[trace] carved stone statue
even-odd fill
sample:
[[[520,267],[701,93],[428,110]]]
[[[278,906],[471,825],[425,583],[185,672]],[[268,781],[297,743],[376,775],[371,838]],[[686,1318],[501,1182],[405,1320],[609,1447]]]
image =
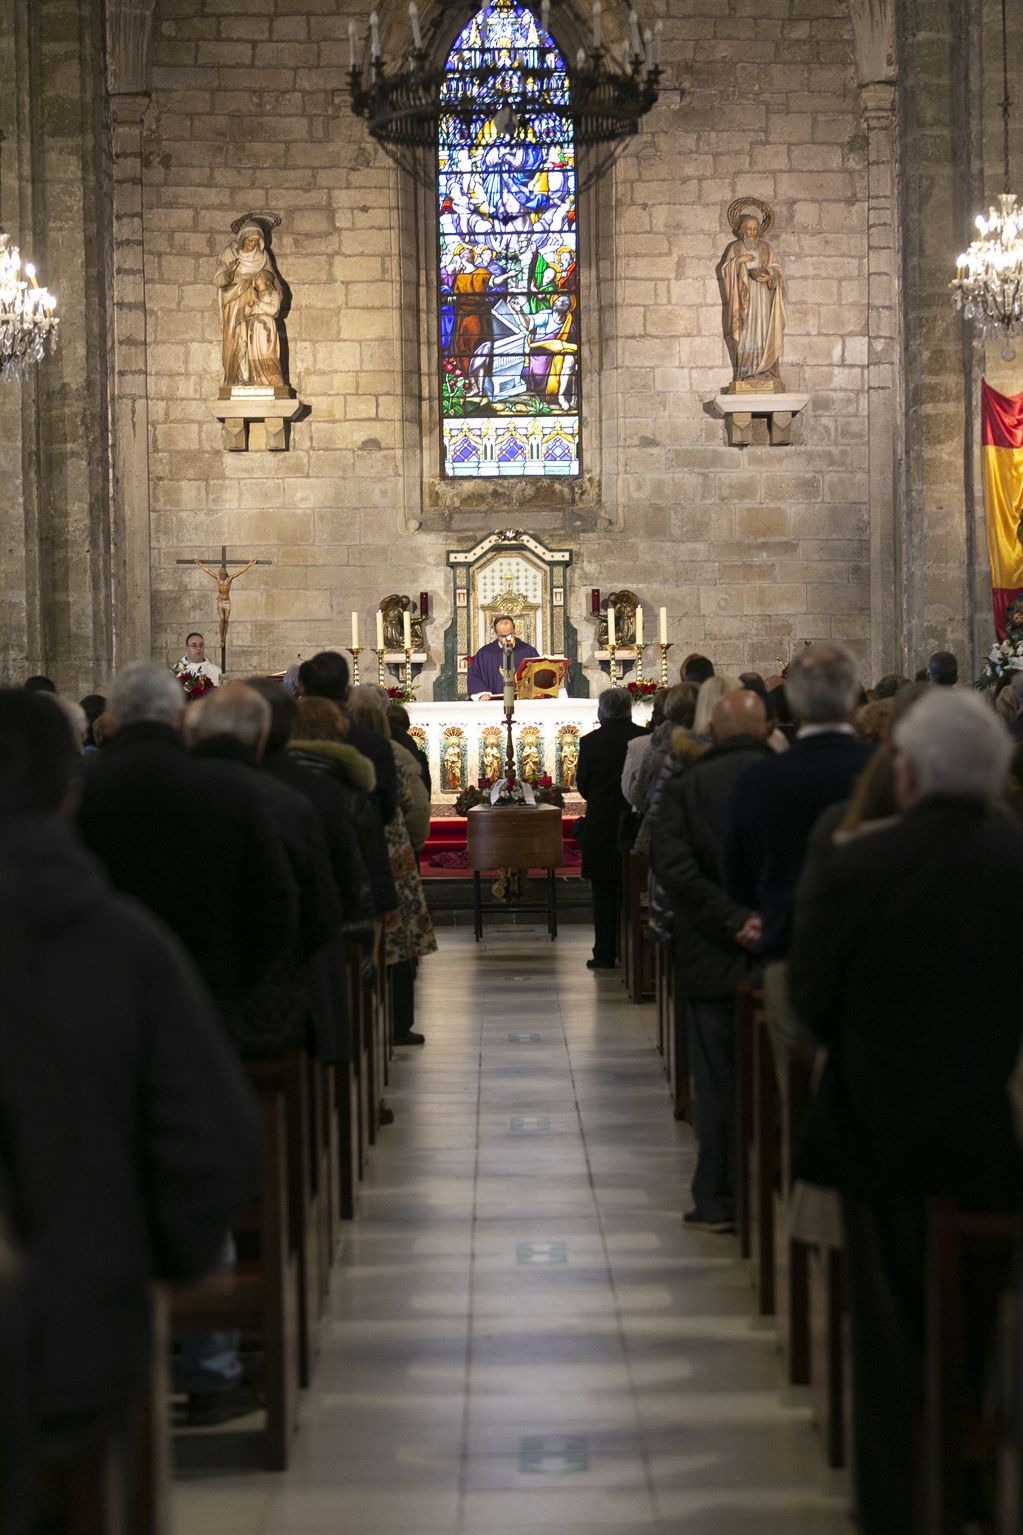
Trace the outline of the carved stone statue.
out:
[[[225,649],[231,611],[231,587],[233,582],[257,564],[258,560],[254,558],[238,570],[229,574],[226,564],[222,564],[217,573],[197,558],[194,563],[217,583],[217,604],[219,623],[219,634],[221,649]]]
[[[411,647],[414,652],[422,653],[425,647],[422,616],[417,613],[415,603],[408,595],[391,594],[381,599],[380,608],[383,615],[385,649],[392,651],[404,649],[403,613],[407,610],[410,614],[410,629]]]
[[[235,237],[220,253],[214,281],[218,289],[223,333],[222,347],[223,375],[222,396],[229,396],[233,388],[264,389],[279,394],[291,394],[282,375],[278,318],[284,299],[284,288],[267,246],[269,228],[280,219],[266,214],[259,221],[250,216],[232,226]]]
[[[483,744],[483,776],[492,782],[502,775],[503,764],[502,749],[499,737],[485,737]]]
[[[741,198],[729,205],[728,220],[736,237],[726,248],[719,269],[727,309],[726,337],[733,365],[733,392],[781,392],[780,363],[786,321],[783,271],[765,237],[774,223],[774,214],[770,205],[756,198]],[[751,204],[759,212],[750,212]]]
[[[560,763],[561,769],[561,787],[567,790],[575,787],[575,777],[578,760],[578,740],[573,734],[569,733],[562,736],[561,743]]]
[[[613,607],[615,611],[616,648],[628,648],[635,645],[636,635],[636,610],[639,605],[639,599],[636,593],[626,589],[609,593],[599,619],[597,641],[598,649],[606,649],[608,645],[608,629],[607,608]]]

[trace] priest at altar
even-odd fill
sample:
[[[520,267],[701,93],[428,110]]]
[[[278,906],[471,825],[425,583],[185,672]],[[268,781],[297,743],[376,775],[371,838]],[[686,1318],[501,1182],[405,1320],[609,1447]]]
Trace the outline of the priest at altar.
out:
[[[496,638],[478,651],[469,667],[467,675],[467,691],[472,699],[478,701],[502,697],[507,650],[511,649],[511,670],[513,677],[522,661],[538,657],[538,652],[532,645],[516,638],[514,619],[507,615],[499,615],[493,619],[493,627]]]

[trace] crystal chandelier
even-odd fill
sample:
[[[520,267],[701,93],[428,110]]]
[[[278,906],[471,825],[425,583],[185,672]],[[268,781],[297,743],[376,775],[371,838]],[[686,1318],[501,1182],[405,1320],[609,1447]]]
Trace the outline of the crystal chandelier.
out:
[[[353,113],[366,119],[370,135],[408,172],[424,183],[431,180],[441,118],[458,117],[467,131],[485,131],[488,122],[503,140],[528,139],[536,114],[563,119],[579,148],[598,150],[586,174],[579,177],[580,190],[608,168],[659,97],[661,23],[641,30],[635,10],[629,13],[629,33],[616,60],[602,42],[602,0],[592,0],[592,46],[578,49],[575,66],[566,75],[555,44],[511,53],[488,43],[485,24],[481,48],[465,52],[454,73],[430,63],[431,48],[425,50],[415,0],[410,0],[411,41],[403,58],[389,72],[381,53],[377,11],[370,15],[368,72],[357,59],[358,41],[354,20],[349,23],[349,83]],[[539,23],[541,34],[549,37],[551,0],[541,0]]]
[[[1023,210],[1010,190],[1009,145],[1009,112],[1012,104],[1008,84],[1006,2],[1002,0],[1001,11],[1003,55],[1003,98],[1001,103],[1003,118],[1004,181],[998,207],[989,207],[987,217],[979,213],[974,221],[980,237],[958,258],[956,278],[950,283],[954,308],[968,320],[976,321],[983,336],[1002,334],[1005,341],[1001,356],[1009,362],[1016,356],[1011,338],[1023,329]]]
[[[27,364],[43,359],[47,344],[53,350],[59,320],[55,313],[56,299],[46,288],[39,285],[32,263],[22,264],[20,251],[0,228],[0,380],[9,381],[23,378]]]

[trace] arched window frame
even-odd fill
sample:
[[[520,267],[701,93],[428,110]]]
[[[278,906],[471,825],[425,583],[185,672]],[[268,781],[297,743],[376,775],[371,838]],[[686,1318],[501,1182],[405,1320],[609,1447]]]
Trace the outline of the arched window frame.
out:
[[[577,195],[581,344],[587,361],[581,431],[582,474],[577,477],[446,478],[441,475],[438,292],[438,233],[435,176],[419,179],[394,170],[398,214],[392,225],[392,255],[400,299],[397,332],[401,386],[400,437],[404,525],[411,531],[476,530],[527,518],[530,527],[580,533],[619,526],[618,410],[616,308],[621,299],[614,217],[614,187],[620,165]],[[438,0],[420,9],[429,60],[441,70],[461,30],[479,8],[478,3],[450,7]],[[563,2],[548,28],[564,58],[572,60],[589,36],[590,21]],[[407,42],[407,8],[395,0],[386,21],[384,52],[396,52]],[[612,36],[618,18],[607,18]]]

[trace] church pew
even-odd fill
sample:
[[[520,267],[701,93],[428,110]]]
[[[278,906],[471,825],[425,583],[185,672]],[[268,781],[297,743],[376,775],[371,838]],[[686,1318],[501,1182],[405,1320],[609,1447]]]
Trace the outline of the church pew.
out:
[[[257,1342],[263,1351],[266,1412],[263,1458],[267,1470],[286,1470],[296,1421],[299,1367],[300,1268],[289,1213],[288,1099],[288,1064],[284,1061],[248,1063],[247,1068],[259,1095],[263,1126],[262,1173],[258,1203],[238,1224],[240,1235],[252,1233],[257,1251],[251,1256],[241,1256],[233,1270],[221,1270],[195,1286],[174,1293],[170,1306],[174,1335],[195,1331],[238,1330],[244,1338]]]
[[[758,1008],[762,1008],[762,994],[745,982],[736,989],[736,1114],[733,1165],[735,1187],[737,1227],[741,1257],[748,1260],[752,1254],[753,1207],[752,1162],[754,1124],[754,1058],[753,1045],[754,1021]]]
[[[654,980],[657,1023],[656,1033],[657,1049],[661,1056],[666,1074],[668,1070],[668,1033],[667,1020],[670,1015],[673,974],[670,951],[660,944],[654,944]]]
[[[622,912],[624,981],[630,1000],[639,1004],[654,995],[654,979],[653,944],[647,923],[647,903],[648,863],[646,857],[631,850],[623,854]]]
[[[993,1472],[998,1454],[999,1428],[986,1375],[1002,1297],[1012,1281],[1012,1259],[1020,1238],[1020,1217],[1005,1212],[966,1212],[945,1201],[933,1201],[929,1209],[925,1279],[925,1380],[922,1455],[924,1478],[924,1535],[959,1535],[963,1524],[963,1473]]]
[[[851,1378],[848,1366],[848,1333],[844,1252],[839,1248],[828,1245],[815,1245],[807,1251],[807,1274],[810,1356],[810,1384],[814,1418],[822,1432],[827,1463],[834,1470],[849,1464],[849,1451]]]
[[[752,1207],[755,1227],[753,1247],[754,1276],[758,1299],[758,1311],[761,1316],[774,1316],[776,1312],[777,1289],[775,1215],[775,1195],[779,1173],[780,1127],[779,1121],[778,1088],[772,1047],[762,1007],[754,1013],[752,1037],[753,1071],[753,1131],[751,1169]]]
[[[811,1094],[812,1063],[802,1054],[790,1049],[786,1053],[786,1090],[781,1100],[780,1166],[775,1203],[775,1231],[786,1234],[777,1256],[779,1334],[787,1357],[789,1381],[795,1385],[808,1385],[810,1377],[809,1258],[809,1245],[790,1233],[794,1157],[797,1140],[808,1108]]]

